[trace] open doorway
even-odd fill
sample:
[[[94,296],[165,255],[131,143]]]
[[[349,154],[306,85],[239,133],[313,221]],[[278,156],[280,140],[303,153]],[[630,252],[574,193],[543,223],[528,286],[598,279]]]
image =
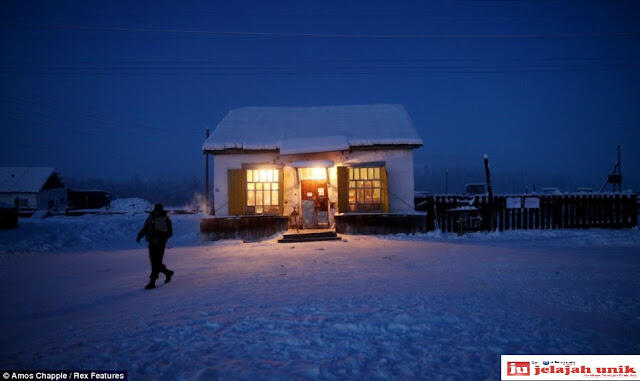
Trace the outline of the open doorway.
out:
[[[326,168],[299,168],[300,180],[301,201],[302,223],[303,228],[308,229],[327,228],[330,226],[329,217],[329,199],[327,181],[327,172]]]
[[[303,228],[329,228],[328,211],[328,197],[327,180],[301,180],[302,210],[302,218]]]

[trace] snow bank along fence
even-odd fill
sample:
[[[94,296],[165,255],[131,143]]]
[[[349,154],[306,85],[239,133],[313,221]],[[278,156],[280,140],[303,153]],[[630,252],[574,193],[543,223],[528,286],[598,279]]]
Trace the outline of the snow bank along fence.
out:
[[[612,193],[588,194],[538,195],[533,194],[499,195],[493,196],[493,214],[490,211],[488,195],[438,195],[416,196],[416,210],[428,212],[428,230],[440,229],[446,232],[458,232],[458,220],[462,213],[473,214],[476,208],[475,213],[481,217],[480,230],[488,230],[555,229],[595,228],[630,228],[638,224],[638,207],[636,194]]]
[[[412,234],[428,231],[428,220],[427,215],[423,214],[374,213],[346,213],[339,215],[335,215],[335,228],[337,233],[348,234],[395,234],[399,233]]]

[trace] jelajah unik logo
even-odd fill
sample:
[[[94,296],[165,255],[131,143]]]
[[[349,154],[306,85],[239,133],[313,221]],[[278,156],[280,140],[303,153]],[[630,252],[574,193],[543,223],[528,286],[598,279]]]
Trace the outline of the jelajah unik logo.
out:
[[[529,376],[530,374],[530,362],[507,362],[507,375],[510,376]]]

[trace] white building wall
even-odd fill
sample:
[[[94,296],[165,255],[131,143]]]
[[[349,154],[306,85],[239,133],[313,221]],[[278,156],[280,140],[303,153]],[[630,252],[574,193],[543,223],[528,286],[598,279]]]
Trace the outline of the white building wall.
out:
[[[15,202],[16,197],[22,200],[27,200],[29,205],[20,205],[23,207],[32,208],[34,209],[38,207],[37,200],[37,195],[34,193],[23,193],[17,192],[19,193],[0,193],[0,202],[13,206]]]
[[[277,164],[278,153],[250,153],[248,154],[233,154],[213,155],[213,192],[215,215],[222,216],[229,216],[228,205],[228,194],[227,169],[241,169],[243,164],[255,163],[256,164],[268,163]]]
[[[54,210],[62,211],[66,210],[67,206],[67,188],[56,188],[39,192],[37,198],[37,205],[38,209],[46,210],[49,209],[49,201],[51,201],[53,206]]]
[[[300,198],[295,169],[290,166],[293,161],[308,160],[330,160],[334,162],[334,166],[329,169],[329,180],[328,185],[329,201],[337,210],[337,167],[366,162],[384,162],[387,170],[390,212],[395,213],[414,212],[414,192],[413,149],[397,149],[395,150],[340,151],[320,153],[288,155],[280,155],[276,153],[259,153],[223,154],[213,155],[213,187],[215,214],[219,216],[228,216],[228,198],[227,169],[241,169],[243,164],[266,164],[283,165],[284,214],[288,216],[296,205],[299,209]]]

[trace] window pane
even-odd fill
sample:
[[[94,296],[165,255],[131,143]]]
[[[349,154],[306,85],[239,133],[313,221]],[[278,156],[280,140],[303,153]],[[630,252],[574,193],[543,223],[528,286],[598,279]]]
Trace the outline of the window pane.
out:
[[[348,168],[349,170],[349,179],[352,180],[353,178],[353,168]]]
[[[376,203],[380,203],[380,189],[374,189],[373,192],[373,202]]]
[[[357,192],[357,198],[356,202],[359,203],[365,202],[364,201],[364,190],[362,189],[358,189]]]
[[[255,183],[248,183],[247,186],[248,190],[254,190],[255,188]]]
[[[256,206],[256,214],[260,214],[263,213],[263,207],[261,206]]]
[[[277,170],[273,170],[273,180],[274,182],[278,182],[279,180],[279,170],[275,169]]]
[[[268,190],[272,189],[269,187],[271,187],[271,183],[264,183],[263,185],[263,189]]]
[[[263,183],[256,183],[256,189],[258,190],[262,190],[263,188]]]
[[[375,181],[374,180],[373,185],[376,188],[380,188],[381,184],[380,185],[380,181]]]
[[[270,199],[271,200],[270,196],[271,192],[269,191],[265,191],[264,194],[264,205],[271,205]]]
[[[256,172],[260,173],[259,174],[259,181],[263,182],[266,181],[266,170],[260,170]],[[255,177],[254,175],[254,181],[257,181]]]
[[[256,194],[256,205],[263,205],[263,192],[261,191],[257,191]]]
[[[373,168],[369,168],[367,169],[368,173],[368,179],[373,179],[374,177],[374,170]]]
[[[267,170],[266,172],[267,178],[266,176],[266,181],[271,182],[273,181],[273,171],[271,170]]]
[[[253,191],[249,190],[247,196],[247,204],[248,206],[252,206],[255,205],[255,191]]]
[[[364,190],[365,196],[365,203],[371,203],[372,201],[372,190],[370,189],[366,189]]]
[[[352,177],[356,180],[358,180],[360,177],[360,173],[359,168],[354,168],[354,177]]]
[[[349,192],[349,203],[353,204],[354,203],[356,202],[356,193],[355,189],[350,189]]]
[[[279,183],[275,182],[277,183],[272,183],[271,188],[273,190],[278,190],[279,188]]]
[[[367,179],[367,168],[360,168],[360,178],[363,179]]]
[[[377,167],[375,168],[374,169],[374,178],[376,179],[380,179],[380,169],[381,168]]]
[[[274,205],[278,205],[279,203],[278,191],[276,190],[272,190],[271,193],[271,204]]]
[[[358,181],[357,184],[357,188],[363,188],[364,186],[364,181]]]
[[[365,181],[364,183],[364,187],[367,188],[371,188],[372,186],[372,182],[370,181]]]
[[[354,181],[350,181],[349,184],[349,188],[351,189],[355,189],[356,187],[356,182]]]
[[[253,170],[247,170],[247,182],[252,182],[253,180],[252,181],[253,175]]]

